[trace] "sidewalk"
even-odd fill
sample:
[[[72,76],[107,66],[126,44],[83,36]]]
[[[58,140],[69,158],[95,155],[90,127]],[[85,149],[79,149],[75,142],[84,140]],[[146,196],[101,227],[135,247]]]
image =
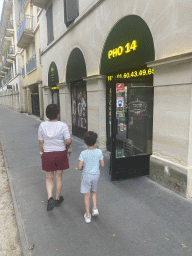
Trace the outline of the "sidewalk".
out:
[[[11,181],[12,193],[18,226],[24,255],[47,256],[150,256],[192,256],[192,200],[185,199],[153,182],[147,176],[128,180],[111,182],[109,174],[109,153],[104,151],[105,161],[105,167],[101,169],[101,176],[98,186],[98,206],[100,215],[92,219],[91,224],[86,224],[83,217],[85,210],[82,196],[79,191],[80,187],[81,172],[76,169],[80,152],[86,148],[82,140],[72,136],[73,144],[73,152],[69,158],[70,169],[63,172],[63,185],[62,194],[66,200],[61,206],[49,212],[46,211],[47,201],[47,196],[45,184],[45,174],[41,169],[41,163],[38,145],[37,133],[40,121],[23,114],[14,111],[0,105],[0,134]],[[31,243],[35,245],[34,250],[27,250]]]

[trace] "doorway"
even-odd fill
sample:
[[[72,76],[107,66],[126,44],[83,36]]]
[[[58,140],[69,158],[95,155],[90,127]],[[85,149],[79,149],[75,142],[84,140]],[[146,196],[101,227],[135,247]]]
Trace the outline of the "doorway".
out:
[[[33,115],[40,117],[40,113],[39,98],[39,91],[38,86],[36,83],[31,90],[31,94],[32,92],[31,96],[32,112]]]
[[[132,77],[128,79],[114,74],[107,77],[109,78],[113,76],[112,80],[107,82],[107,148],[111,153],[111,165],[110,169],[111,179],[114,180],[122,179],[149,174],[149,159],[152,152],[152,138],[153,116],[153,81],[151,75],[153,71],[150,70],[151,74],[145,77]],[[148,71],[149,69],[145,68],[144,70]]]
[[[36,116],[40,117],[40,113],[39,102],[39,93],[34,93],[32,94],[31,95],[32,109],[32,114]]]
[[[71,93],[72,97],[71,101],[72,111],[72,134],[82,139],[83,139],[85,134],[87,131],[87,99],[86,82],[82,81],[78,81],[80,82],[73,82],[71,85]]]
[[[59,94],[59,89],[58,89],[53,90],[52,88],[52,104],[56,104],[60,105]]]

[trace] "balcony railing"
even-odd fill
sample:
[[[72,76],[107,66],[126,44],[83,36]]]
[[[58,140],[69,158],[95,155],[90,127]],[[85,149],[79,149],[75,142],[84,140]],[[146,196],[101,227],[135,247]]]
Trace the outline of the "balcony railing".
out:
[[[13,46],[9,46],[9,47],[5,55],[4,54],[3,62],[3,66],[10,67],[12,65],[13,61],[14,58],[15,60],[15,47]]]
[[[27,48],[27,47],[31,41],[32,38],[34,38],[34,27],[33,16],[27,15],[25,14],[23,17],[22,21],[17,33],[17,42],[18,42],[17,46],[21,48]]]
[[[3,56],[4,54],[5,53],[7,49],[6,49],[9,43],[10,41],[11,43],[11,37],[8,36],[8,38],[6,34],[7,28],[4,30],[3,36],[1,40],[0,52]],[[6,41],[6,45],[5,43]]]
[[[11,36],[15,35],[14,34],[13,20],[8,20],[6,24],[6,27],[3,34],[1,41],[0,50],[0,54],[2,58],[2,55],[4,55],[8,45],[11,41]],[[5,43],[6,41],[6,45]]]
[[[13,20],[9,20],[7,21],[6,30],[6,35],[9,36],[13,36],[14,35],[14,31]]]
[[[0,75],[3,76],[5,75],[5,72],[3,72],[3,64],[1,62],[0,69]]]
[[[36,69],[36,55],[34,54],[27,63],[26,66],[26,73],[28,73],[34,69],[35,67]]]
[[[25,77],[25,69],[23,65],[22,70],[22,76]]]
[[[28,1],[29,3],[29,0],[20,0],[20,13],[23,12],[24,9]]]
[[[9,55],[14,55],[15,57],[15,46],[9,46],[8,51],[7,51]]]
[[[9,29],[14,29],[13,20],[8,20],[7,23],[6,28]]]
[[[8,83],[13,77],[12,71],[10,68],[7,73],[5,75],[3,79],[3,83],[4,85]]]

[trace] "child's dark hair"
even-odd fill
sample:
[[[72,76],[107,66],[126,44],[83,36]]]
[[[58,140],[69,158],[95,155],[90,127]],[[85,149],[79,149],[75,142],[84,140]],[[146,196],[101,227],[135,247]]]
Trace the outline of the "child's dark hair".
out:
[[[46,115],[48,119],[49,117],[49,120],[52,120],[57,119],[58,114],[60,113],[60,109],[59,105],[55,104],[49,104],[46,109]]]
[[[91,146],[95,145],[98,135],[94,132],[92,131],[88,131],[84,136],[84,141],[87,146]]]

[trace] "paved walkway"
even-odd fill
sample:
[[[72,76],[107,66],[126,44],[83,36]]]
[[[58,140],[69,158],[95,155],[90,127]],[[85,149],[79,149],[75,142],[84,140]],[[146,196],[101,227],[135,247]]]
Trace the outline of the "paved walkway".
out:
[[[109,174],[109,152],[104,152],[106,166],[101,171],[101,177],[98,186],[98,207],[101,215],[94,218],[90,224],[86,224],[83,217],[84,213],[83,197],[79,191],[81,176],[81,172],[76,169],[80,152],[85,148],[83,141],[73,136],[73,147],[74,151],[69,158],[70,169],[63,172],[63,187],[62,194],[65,198],[64,204],[50,212],[46,212],[47,198],[45,183],[45,174],[41,169],[41,164],[38,145],[37,133],[40,122],[26,115],[14,111],[0,105],[0,134],[10,177],[14,204],[24,255],[47,256],[126,256],[192,256],[192,200],[187,200],[153,182],[147,176],[128,180],[111,182]],[[35,245],[34,250],[27,250],[31,243]]]

